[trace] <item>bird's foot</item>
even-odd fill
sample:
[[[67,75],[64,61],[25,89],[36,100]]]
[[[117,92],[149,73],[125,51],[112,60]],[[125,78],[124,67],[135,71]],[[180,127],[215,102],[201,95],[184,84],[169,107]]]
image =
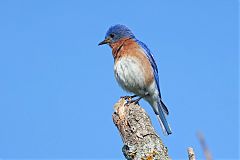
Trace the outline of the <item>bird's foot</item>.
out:
[[[128,101],[130,101],[134,98],[138,96],[136,95],[132,95],[134,96],[125,96],[119,97],[123,99],[124,99]]]
[[[137,103],[139,106],[139,101],[144,97],[140,97],[134,100],[130,99],[132,100],[127,101],[126,105],[130,105],[132,103],[136,105]]]
[[[139,106],[139,101],[143,98],[150,95],[149,94],[148,92],[146,93],[145,94],[145,95],[134,100],[131,99],[138,96],[136,95],[130,96],[126,96],[124,97],[128,97],[126,105],[130,105],[131,103],[138,104]]]

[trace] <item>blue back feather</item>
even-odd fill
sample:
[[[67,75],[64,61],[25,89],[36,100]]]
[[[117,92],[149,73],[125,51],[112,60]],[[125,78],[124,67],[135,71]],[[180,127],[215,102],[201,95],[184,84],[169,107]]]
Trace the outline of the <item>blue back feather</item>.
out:
[[[154,72],[154,77],[157,84],[157,86],[159,93],[160,99],[161,97],[159,82],[158,70],[157,65],[150,50],[147,46],[147,45],[140,41],[136,39],[134,40],[143,48],[145,52],[143,53],[145,53],[147,57],[150,62]]]

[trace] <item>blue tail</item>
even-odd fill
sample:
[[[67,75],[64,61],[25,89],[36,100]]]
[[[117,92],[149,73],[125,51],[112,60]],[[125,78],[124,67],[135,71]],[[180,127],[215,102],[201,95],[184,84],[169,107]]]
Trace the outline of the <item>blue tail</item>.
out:
[[[171,129],[166,119],[165,114],[167,114],[168,112],[166,113],[166,107],[164,103],[160,100],[160,101],[161,102],[157,103],[158,107],[158,111],[157,118],[160,124],[164,134],[165,135],[173,134],[172,133]]]

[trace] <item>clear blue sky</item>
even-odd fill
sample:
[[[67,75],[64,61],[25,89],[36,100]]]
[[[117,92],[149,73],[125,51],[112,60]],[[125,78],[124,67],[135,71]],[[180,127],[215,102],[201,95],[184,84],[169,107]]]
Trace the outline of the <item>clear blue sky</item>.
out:
[[[120,97],[127,94],[116,84],[113,73],[113,60],[110,48],[106,46],[101,47],[97,45],[104,37],[109,26],[119,23],[129,26],[138,38],[147,44],[154,54],[159,69],[160,83],[163,98],[170,111],[168,119],[173,131],[172,136],[164,137],[151,107],[144,101],[140,103],[147,111],[151,117],[154,125],[169,150],[169,155],[174,159],[187,158],[186,148],[192,145],[198,158],[203,158],[203,153],[196,135],[196,131],[201,131],[205,136],[206,141],[215,159],[237,159],[239,138],[238,81],[238,2],[231,0],[208,0],[194,1],[190,0],[176,1],[148,1],[144,2],[124,0],[118,1],[84,1],[72,0],[66,1],[28,0],[9,0],[0,2],[0,158],[69,158],[84,159],[88,158],[119,159],[123,158],[121,150],[122,142],[117,129],[112,122],[113,105]]]

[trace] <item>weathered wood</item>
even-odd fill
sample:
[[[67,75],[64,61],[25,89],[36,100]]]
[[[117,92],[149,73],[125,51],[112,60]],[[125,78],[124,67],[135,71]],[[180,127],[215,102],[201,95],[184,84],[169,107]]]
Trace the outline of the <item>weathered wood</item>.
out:
[[[188,154],[189,160],[196,160],[195,155],[193,148],[189,147],[187,151],[188,151]]]
[[[155,131],[153,127],[150,119],[145,110],[138,105],[132,104],[126,105],[126,101],[124,99],[120,99],[115,105],[114,108],[115,112],[113,114],[113,122],[117,127],[119,131],[124,144],[122,150],[125,157],[129,160],[169,160],[167,147],[165,147],[160,138]]]

